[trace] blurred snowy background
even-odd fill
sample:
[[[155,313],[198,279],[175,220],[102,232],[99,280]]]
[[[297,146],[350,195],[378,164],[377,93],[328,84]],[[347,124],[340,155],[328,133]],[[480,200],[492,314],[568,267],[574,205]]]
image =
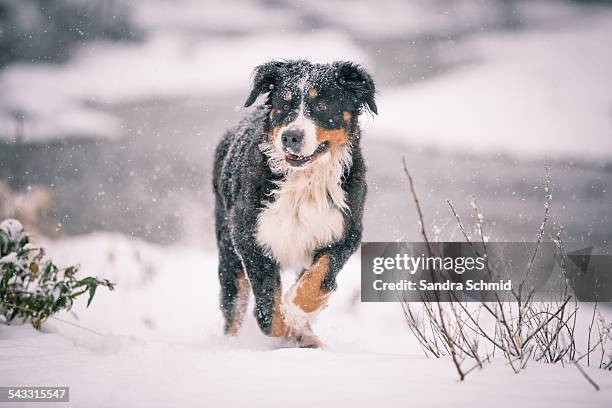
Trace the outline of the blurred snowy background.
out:
[[[242,0],[225,2],[196,0],[0,0],[0,184],[28,200],[31,189],[46,191],[43,214],[37,221],[45,235],[74,235],[99,230],[116,231],[164,244],[188,241],[214,250],[210,178],[213,147],[225,129],[241,117],[253,66],[270,59],[304,57],[319,61],[350,59],[362,63],[374,74],[378,87],[379,117],[363,117],[365,154],[370,170],[364,241],[418,240],[415,214],[401,170],[401,156],[405,154],[425,205],[426,218],[440,239],[460,240],[444,199],[451,199],[469,223],[469,195],[476,194],[492,240],[532,240],[543,210],[542,182],[546,164],[550,164],[553,182],[553,219],[563,224],[569,239],[609,249],[612,235],[612,8],[610,2],[535,0],[531,1],[461,0],[361,1]]]

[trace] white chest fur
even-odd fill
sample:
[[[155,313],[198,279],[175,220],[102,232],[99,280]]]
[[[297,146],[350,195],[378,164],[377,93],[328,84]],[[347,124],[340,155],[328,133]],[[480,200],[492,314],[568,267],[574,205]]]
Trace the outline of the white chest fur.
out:
[[[333,242],[343,236],[344,224],[342,211],[347,209],[344,192],[340,186],[340,172],[330,166],[314,167],[313,168],[289,174],[274,192],[275,201],[267,203],[265,209],[259,214],[256,238],[258,243],[273,257],[278,261],[283,269],[292,269],[297,271],[309,266],[315,249]]]

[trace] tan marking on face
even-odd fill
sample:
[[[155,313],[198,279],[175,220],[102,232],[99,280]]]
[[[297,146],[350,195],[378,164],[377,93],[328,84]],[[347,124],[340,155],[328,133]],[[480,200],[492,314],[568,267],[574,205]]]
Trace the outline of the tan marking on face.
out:
[[[346,122],[350,121],[351,117],[351,115],[348,111],[344,111],[343,114],[343,120]]]
[[[268,135],[269,141],[270,143],[274,143],[275,140],[278,134],[282,128],[282,126],[276,126],[278,127],[273,127],[271,131],[270,131]]]
[[[281,311],[281,296],[282,296],[280,288],[276,288],[273,306],[273,318],[272,322],[271,329],[268,335],[274,337],[283,337],[289,335],[289,328],[285,322],[284,316]]]
[[[235,299],[233,316],[231,324],[227,331],[227,335],[231,336],[235,336],[242,324],[248,303],[248,297],[249,283],[244,273],[238,279],[237,284],[238,288],[238,292]]]
[[[311,89],[308,91],[308,95],[310,98],[314,98],[318,96],[318,91],[315,89]]]
[[[292,97],[293,96],[291,91],[288,91],[284,93],[283,98],[286,101],[291,101]]]
[[[300,309],[306,313],[312,313],[322,308],[326,303],[330,292],[322,291],[321,284],[329,268],[329,255],[323,255],[300,277],[295,297],[293,301]]]
[[[347,143],[348,141],[348,135],[345,129],[339,129],[329,130],[321,128],[317,126],[316,133],[317,143],[320,144],[325,141],[328,141],[331,153],[334,154],[338,147]]]

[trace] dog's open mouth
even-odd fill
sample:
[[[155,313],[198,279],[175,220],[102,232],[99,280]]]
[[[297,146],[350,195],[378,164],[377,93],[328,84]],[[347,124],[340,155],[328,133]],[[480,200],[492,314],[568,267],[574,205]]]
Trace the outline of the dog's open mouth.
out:
[[[303,156],[295,155],[286,151],[285,155],[285,159],[291,166],[296,167],[300,167],[305,165],[315,160],[320,156],[325,153],[329,150],[329,141],[325,141],[318,145],[318,146],[312,154],[307,156]]]

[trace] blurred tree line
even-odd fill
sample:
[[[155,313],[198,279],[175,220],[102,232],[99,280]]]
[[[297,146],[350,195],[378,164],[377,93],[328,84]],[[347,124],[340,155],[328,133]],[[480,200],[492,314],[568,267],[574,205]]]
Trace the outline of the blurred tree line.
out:
[[[140,38],[142,33],[133,26],[130,19],[130,3],[126,0],[0,0],[0,68],[14,61],[26,61],[35,62],[42,61],[53,62],[66,60],[75,46],[96,38],[106,38],[112,40],[127,40]]]

